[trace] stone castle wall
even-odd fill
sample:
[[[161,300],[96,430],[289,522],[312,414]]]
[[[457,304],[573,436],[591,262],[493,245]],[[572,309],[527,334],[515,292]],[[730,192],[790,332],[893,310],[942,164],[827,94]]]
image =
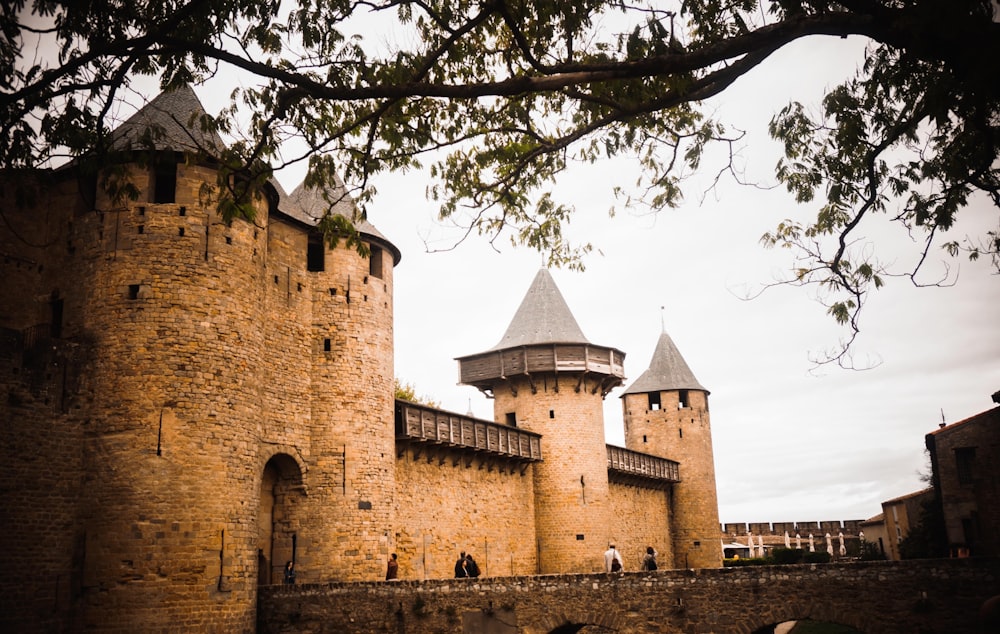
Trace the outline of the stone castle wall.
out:
[[[561,573],[595,569],[584,562],[596,561],[596,554],[604,551],[615,536],[607,470],[607,456],[603,423],[602,396],[587,384],[576,390],[579,377],[568,375],[554,379],[551,375],[535,379],[535,385],[526,377],[510,377],[494,390],[494,415],[496,422],[504,422],[509,413],[515,414],[517,426],[543,436],[543,461],[533,465],[538,553],[541,573]]]
[[[3,192],[6,228],[0,228],[3,282],[0,289],[0,439],[0,490],[4,490],[2,524],[10,569],[31,572],[28,579],[10,574],[0,584],[0,626],[13,631],[92,630],[99,631],[254,630],[258,584],[279,582],[283,561],[295,559],[300,584],[382,579],[388,553],[399,552],[401,579],[449,578],[459,550],[473,552],[487,576],[598,570],[608,541],[616,540],[630,559],[652,544],[669,567],[670,498],[667,492],[608,483],[599,386],[565,377],[534,392],[527,383],[497,395],[498,422],[513,411],[524,428],[544,433],[542,463],[511,465],[482,456],[397,450],[393,411],[393,261],[384,244],[372,240],[381,267],[346,246],[325,247],[322,271],[308,265],[309,227],[278,213],[266,197],[257,201],[254,219],[225,223],[201,197],[201,186],[215,181],[211,168],[178,163],[175,202],[153,204],[147,172],[132,171],[141,198],[123,205],[100,193],[88,204],[71,172],[39,189],[38,204],[18,211],[9,182]]]
[[[500,576],[534,574],[537,570],[533,466],[493,463],[487,458],[455,453],[418,453],[413,449],[406,449],[398,459],[396,473],[397,519],[394,535],[390,536],[389,550],[399,554],[400,579],[430,579],[451,577],[460,552],[469,552],[474,556],[484,576]],[[388,552],[380,552],[383,573]]]
[[[672,548],[675,566],[697,568],[718,566],[721,562],[721,549],[718,544],[718,508],[708,400],[708,394],[700,390],[686,390],[689,400],[681,406],[679,390],[660,391],[660,408],[650,410],[649,397],[646,393],[625,394],[622,402],[625,427],[626,446],[631,449],[669,458],[680,463],[680,482],[674,487],[669,514],[673,521]]]
[[[299,587],[277,586],[262,589],[258,629],[262,634],[293,631],[338,634],[381,632],[404,632],[415,634],[446,632],[467,634],[504,633],[544,634],[557,631],[670,632],[713,632],[717,634],[746,634],[791,620],[809,620],[849,626],[857,631],[899,634],[918,632],[947,632],[951,634],[977,634],[988,631],[978,623],[978,611],[986,600],[1000,593],[996,559],[952,559],[663,571],[650,573],[592,574],[390,583],[338,584]]]

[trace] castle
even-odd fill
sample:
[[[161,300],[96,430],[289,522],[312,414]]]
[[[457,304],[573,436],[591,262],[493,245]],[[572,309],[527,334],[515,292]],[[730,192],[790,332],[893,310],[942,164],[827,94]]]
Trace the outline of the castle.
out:
[[[661,333],[648,368],[622,395],[626,448],[605,444],[602,401],[624,382],[623,351],[587,341],[548,272],[541,269],[496,347],[458,358],[461,381],[493,397],[493,422],[393,399],[393,273],[400,251],[366,220],[358,227],[368,252],[325,242],[315,223],[325,210],[349,214],[343,191],[321,192],[300,187],[288,195],[275,181],[263,186],[253,219],[224,223],[203,193],[215,184],[218,165],[204,149],[223,147],[220,137],[185,124],[204,111],[190,87],[161,94],[117,129],[115,138],[139,198],[120,206],[74,163],[56,170],[4,174],[0,183],[2,278],[0,289],[0,456],[5,564],[0,624],[10,631],[254,631],[257,585],[279,583],[285,561],[295,561],[299,584],[382,579],[389,553],[399,553],[400,579],[449,578],[460,550],[472,552],[487,576],[601,571],[604,550],[614,542],[633,571],[648,544],[658,549],[660,568],[718,567],[722,559],[707,395],[666,333]],[[150,124],[162,131],[151,150],[137,140]]]

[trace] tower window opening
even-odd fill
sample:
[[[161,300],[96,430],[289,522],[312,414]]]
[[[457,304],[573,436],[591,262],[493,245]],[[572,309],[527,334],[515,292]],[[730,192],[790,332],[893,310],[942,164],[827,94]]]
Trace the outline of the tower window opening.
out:
[[[372,246],[370,249],[369,262],[369,274],[374,277],[381,279],[383,275],[383,251],[377,247]]]
[[[968,485],[973,483],[975,476],[975,447],[955,448],[956,473],[959,484],[964,485]]]
[[[679,438],[683,438],[683,430],[682,428],[678,428],[679,436]]]
[[[321,235],[310,235],[307,247],[307,270],[317,272],[325,270],[325,246]]]
[[[230,236],[226,236],[225,241],[227,245],[231,245],[232,243],[232,237]]]
[[[64,309],[64,300],[58,296],[58,292],[53,292],[50,302],[51,320],[50,333],[53,338],[61,338],[62,332]]]
[[[186,206],[180,206],[178,212],[180,217],[181,216],[186,216]]]
[[[137,228],[137,233],[140,234],[144,234],[144,225],[138,225]]]
[[[128,286],[128,298],[132,300],[138,299],[140,287],[141,286],[137,284],[133,284]]]
[[[508,412],[505,416],[507,426],[515,427],[517,426],[516,413],[514,412]]]
[[[325,338],[323,344],[325,353],[326,352],[330,352],[332,348],[331,339],[329,338]]]
[[[648,392],[648,409],[653,411],[661,409],[661,398],[659,392]]]
[[[183,237],[185,234],[185,229],[184,227],[180,227],[179,230],[179,236]]]
[[[554,410],[549,410],[549,415],[550,419],[555,419]]]
[[[690,406],[689,399],[689,395],[688,390],[680,390],[679,395],[678,408],[682,409],[686,408]]]
[[[177,171],[177,164],[172,160],[167,161],[159,161],[154,165],[153,174],[153,197],[152,202],[157,204],[168,203],[174,203],[176,199]]]
[[[647,441],[647,435],[643,435],[643,443],[646,443]]]

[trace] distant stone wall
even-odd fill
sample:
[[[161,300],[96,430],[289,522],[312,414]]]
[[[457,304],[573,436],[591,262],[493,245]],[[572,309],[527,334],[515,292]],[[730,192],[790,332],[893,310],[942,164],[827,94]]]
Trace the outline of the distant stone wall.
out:
[[[726,523],[720,525],[720,531],[723,537],[735,535],[741,537],[746,535],[748,531],[755,535],[778,535],[783,536],[786,531],[792,536],[798,533],[804,537],[808,534],[819,536],[828,533],[835,536],[841,531],[846,536],[857,536],[861,529],[862,520],[845,520],[809,521],[790,522]]]
[[[437,581],[261,587],[258,604],[258,632],[265,634],[289,631],[338,634],[379,632],[491,634],[500,633],[544,634],[559,628],[573,632],[587,625],[604,627],[617,632],[705,632],[742,634],[788,620],[811,619],[850,626],[863,632],[902,634],[917,632],[978,633],[977,612],[986,599],[1000,593],[999,562],[994,559],[967,559],[660,571],[653,573],[600,574],[494,578],[471,581],[441,580]]]

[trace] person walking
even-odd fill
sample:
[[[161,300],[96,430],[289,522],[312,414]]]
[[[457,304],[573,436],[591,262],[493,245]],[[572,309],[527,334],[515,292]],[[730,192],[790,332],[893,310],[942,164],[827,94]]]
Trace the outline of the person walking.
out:
[[[398,578],[398,566],[397,555],[396,553],[392,553],[388,562],[385,580],[394,580]]]
[[[479,567],[477,563],[472,556],[471,553],[466,553],[466,571],[468,576],[474,578],[480,576],[480,571]]]
[[[647,571],[655,571],[658,567],[656,559],[657,554],[655,550],[652,546],[647,546],[646,553],[643,558],[642,566],[642,570]]]
[[[454,578],[465,578],[469,576],[468,571],[466,565],[466,553],[462,551],[459,558],[456,562],[454,568]]]
[[[614,572],[619,572],[623,571],[623,562],[620,554],[616,549],[614,544],[610,544],[608,550],[604,552],[605,567],[605,571],[609,573]]]

